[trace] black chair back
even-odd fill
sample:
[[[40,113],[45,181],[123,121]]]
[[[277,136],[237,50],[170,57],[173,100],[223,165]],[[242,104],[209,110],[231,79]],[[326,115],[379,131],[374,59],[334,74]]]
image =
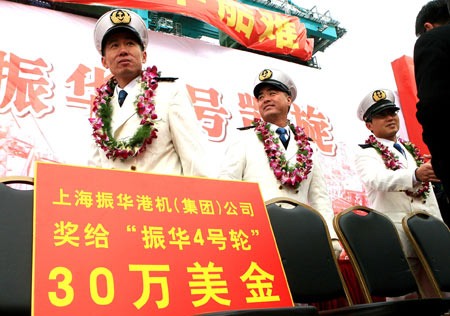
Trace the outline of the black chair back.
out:
[[[414,247],[417,254],[434,286],[437,293],[442,296],[441,291],[446,292],[450,292],[450,233],[449,229],[443,221],[425,212],[416,212],[405,217],[402,224],[407,235]]]
[[[342,297],[346,297],[351,306],[350,296],[337,264],[331,243],[328,230],[323,218],[317,211],[306,205],[288,199],[278,199],[266,202],[266,206],[281,258],[294,302],[301,303],[317,302]],[[281,202],[286,202],[296,207],[290,209],[277,205]]]
[[[32,261],[33,225],[33,190],[17,190],[7,186],[5,183],[28,183],[25,181],[9,181],[8,178],[2,178],[3,183],[0,182],[0,314],[31,314],[31,295]],[[28,184],[33,184],[31,177]]]
[[[337,214],[334,221],[335,229],[350,259],[367,302],[372,302],[371,296],[386,297],[396,297],[420,290],[403,251],[397,231],[391,220],[384,215],[372,209],[361,206],[353,206]]]

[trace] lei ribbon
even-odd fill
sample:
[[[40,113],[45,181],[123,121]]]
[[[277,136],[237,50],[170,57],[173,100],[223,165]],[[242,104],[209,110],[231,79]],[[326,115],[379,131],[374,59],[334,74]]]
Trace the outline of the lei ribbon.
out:
[[[265,151],[269,160],[269,164],[273,171],[276,178],[284,185],[297,189],[305,178],[306,179],[311,170],[313,164],[311,158],[313,151],[310,145],[308,138],[304,132],[303,128],[296,127],[288,121],[288,126],[292,131],[298,147],[296,157],[296,162],[293,167],[286,159],[284,152],[280,150],[279,139],[278,137],[274,137],[274,132],[270,130],[270,124],[259,119],[255,119],[251,124],[255,127],[255,131],[259,139],[263,142]]]
[[[386,167],[387,168],[394,171],[403,167],[402,163],[399,161],[397,156],[384,145],[376,139],[374,135],[370,135],[368,139],[364,142],[367,144],[370,144],[381,156],[383,160]],[[420,167],[424,163],[425,159],[421,154],[419,150],[414,144],[409,141],[406,141],[398,137],[399,142],[403,144],[403,145],[414,158],[417,166]],[[418,189],[414,192],[408,190],[404,192],[409,196],[416,197],[422,197],[424,200],[428,197],[430,189],[430,182],[422,182]]]
[[[141,75],[136,84],[140,84],[142,93],[138,94],[134,103],[136,108],[136,112],[140,119],[140,126],[132,137],[128,141],[120,140],[116,140],[112,135],[112,129],[111,125],[113,109],[110,103],[115,88],[117,84],[117,80],[113,77],[106,83],[97,89],[97,93],[93,103],[93,118],[88,118],[93,128],[93,136],[95,141],[106,153],[106,158],[114,160],[118,157],[123,161],[130,157],[135,157],[145,151],[148,145],[152,143],[153,138],[157,138],[157,130],[154,126],[154,122],[157,118],[155,111],[155,107],[153,100],[158,83],[156,79],[158,76],[157,69],[154,65],[152,68],[149,67],[141,73]]]

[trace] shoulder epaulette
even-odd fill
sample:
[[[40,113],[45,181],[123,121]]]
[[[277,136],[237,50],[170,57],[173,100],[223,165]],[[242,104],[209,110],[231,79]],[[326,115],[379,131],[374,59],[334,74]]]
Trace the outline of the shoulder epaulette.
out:
[[[364,149],[371,148],[373,147],[372,144],[359,144],[360,147]]]
[[[243,131],[241,130],[246,130],[257,127],[255,126],[251,125],[250,126],[240,127],[236,129]]]
[[[174,82],[179,78],[173,77],[156,77],[155,79],[159,82]]]

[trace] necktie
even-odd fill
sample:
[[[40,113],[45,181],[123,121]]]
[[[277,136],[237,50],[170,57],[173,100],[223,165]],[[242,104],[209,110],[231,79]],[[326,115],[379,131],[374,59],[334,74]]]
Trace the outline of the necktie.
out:
[[[118,101],[120,106],[122,106],[123,103],[128,93],[124,90],[122,90],[119,92]]]
[[[277,128],[276,132],[280,135],[279,137],[282,142],[285,149],[287,149],[288,143],[287,132],[285,128]]]
[[[403,149],[400,145],[401,144],[395,143],[394,146],[395,150],[396,148],[405,158],[405,153]]]

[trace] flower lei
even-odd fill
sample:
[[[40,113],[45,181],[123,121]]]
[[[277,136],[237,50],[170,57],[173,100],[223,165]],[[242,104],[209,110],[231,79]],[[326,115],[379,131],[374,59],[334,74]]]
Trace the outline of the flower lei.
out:
[[[384,145],[375,138],[374,135],[370,135],[368,139],[364,143],[369,144],[376,149],[376,150],[381,156],[387,168],[394,171],[401,168],[403,166],[401,162],[399,162],[398,157],[392,152]],[[413,156],[418,167],[422,165],[425,161],[418,148],[413,144],[409,141],[406,141],[398,137],[399,142],[403,144],[408,151]],[[430,182],[422,182],[418,189],[414,192],[410,191],[404,191],[408,196],[417,197],[421,197],[424,199],[428,198],[430,187]]]
[[[273,170],[275,177],[284,185],[297,189],[302,181],[306,179],[312,168],[312,162],[311,157],[313,152],[308,139],[303,129],[295,126],[289,122],[287,122],[294,135],[294,137],[298,147],[295,166],[293,166],[287,161],[283,151],[280,150],[279,138],[274,136],[274,132],[270,130],[270,124],[256,118],[251,124],[255,127],[255,131],[259,139],[263,142],[265,151],[269,161],[270,166]]]
[[[108,82],[97,89],[97,94],[93,103],[93,118],[89,119],[93,129],[93,136],[96,142],[106,153],[106,157],[113,160],[119,158],[123,161],[130,157],[134,157],[145,151],[147,146],[151,144],[153,139],[157,137],[157,130],[154,126],[154,122],[157,116],[154,112],[155,108],[153,101],[154,92],[158,85],[158,83],[155,78],[159,77],[157,69],[154,65],[152,68],[149,67],[141,73],[141,76],[138,80],[138,84],[140,84],[143,92],[136,97],[135,105],[137,114],[141,119],[140,126],[132,137],[128,141],[116,140],[112,135],[112,129],[111,125],[113,109],[110,103],[115,88],[117,84],[117,80],[113,77]]]

